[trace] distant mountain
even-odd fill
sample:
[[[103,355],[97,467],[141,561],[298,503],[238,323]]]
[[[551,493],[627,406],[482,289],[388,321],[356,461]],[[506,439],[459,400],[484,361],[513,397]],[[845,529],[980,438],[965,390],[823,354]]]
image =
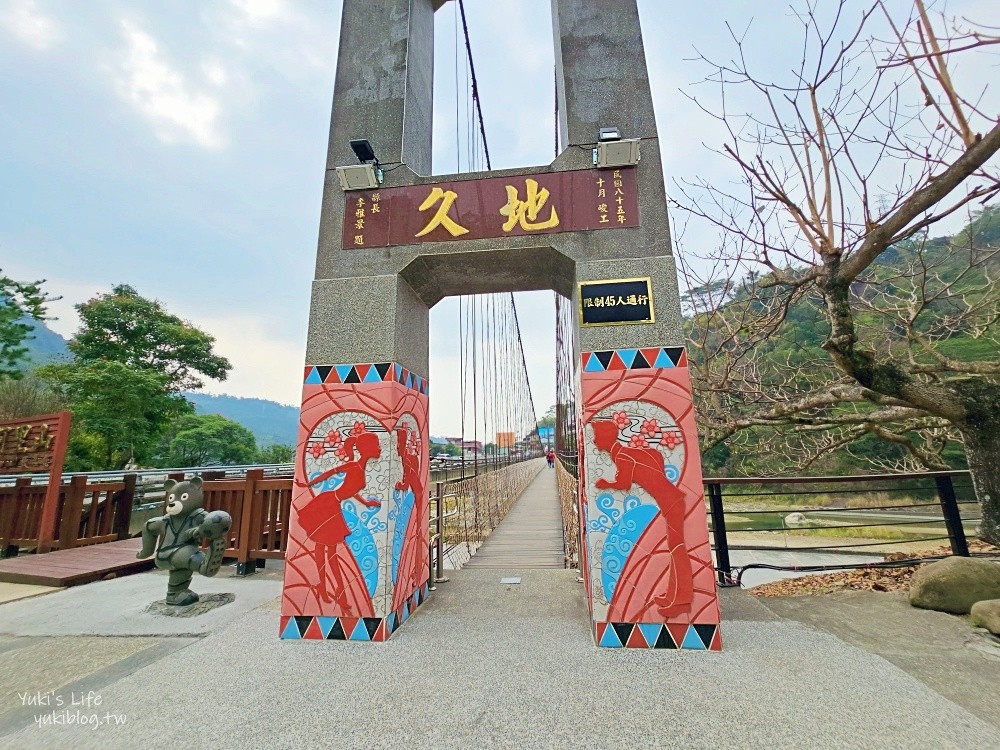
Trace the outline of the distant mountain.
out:
[[[189,392],[183,395],[193,403],[198,414],[217,414],[244,425],[255,435],[258,445],[262,447],[271,444],[296,445],[297,436],[299,409],[268,400],[253,398],[244,398],[226,395],[213,395]]]
[[[72,355],[68,348],[66,340],[50,329],[43,323],[27,317],[22,320],[33,329],[24,344],[29,350],[27,366],[32,368],[39,365],[72,360]]]
[[[212,395],[200,393],[184,393],[185,397],[195,405],[196,414],[218,414],[241,424],[253,432],[259,447],[273,444],[296,445],[299,409],[268,400],[253,398],[244,398],[226,395]],[[25,369],[32,369],[37,366],[57,362],[67,362],[73,359],[66,340],[42,323],[26,317],[25,322],[32,327],[31,337],[24,342],[29,351]]]

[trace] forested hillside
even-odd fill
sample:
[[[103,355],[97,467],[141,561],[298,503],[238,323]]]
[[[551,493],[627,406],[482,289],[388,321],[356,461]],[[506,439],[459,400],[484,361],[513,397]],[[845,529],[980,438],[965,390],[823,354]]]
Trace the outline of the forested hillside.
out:
[[[239,423],[248,428],[254,435],[259,446],[277,445],[295,445],[297,435],[298,408],[263,399],[187,392],[183,396],[194,405],[196,414],[217,414]],[[29,371],[41,365],[71,361],[72,356],[64,339],[41,322],[26,317],[23,322],[31,328],[30,337],[24,342],[29,352],[22,368]]]
[[[881,359],[909,361],[932,372],[940,363],[960,362],[970,378],[996,379],[988,363],[1000,354],[996,280],[1000,274],[1000,208],[987,208],[956,236],[932,238],[918,236],[889,248],[850,289],[856,304],[859,341]],[[738,282],[688,290],[685,301],[696,312],[685,319],[702,415],[718,408],[721,398],[734,416],[753,413],[773,395],[806,391],[819,382],[836,383],[837,374],[823,347],[830,335],[830,324],[822,302],[815,293],[779,299],[768,277],[749,275]],[[714,474],[850,473],[907,468],[965,468],[964,450],[958,435],[932,420],[903,416],[896,425],[853,432],[842,425],[856,424],[857,404],[829,404],[810,414],[810,423],[759,424],[703,446],[707,471]],[[767,332],[744,321],[759,321],[769,304],[775,312]],[[927,463],[920,466],[911,447],[922,451]],[[828,427],[814,430],[817,414]],[[745,343],[750,336],[758,337],[751,347]],[[711,426],[702,430],[711,437]]]
[[[276,444],[295,446],[297,439],[298,408],[263,399],[238,397],[227,395],[213,395],[201,393],[184,393],[185,398],[193,403],[197,414],[217,414],[244,425],[252,432],[260,446]]]

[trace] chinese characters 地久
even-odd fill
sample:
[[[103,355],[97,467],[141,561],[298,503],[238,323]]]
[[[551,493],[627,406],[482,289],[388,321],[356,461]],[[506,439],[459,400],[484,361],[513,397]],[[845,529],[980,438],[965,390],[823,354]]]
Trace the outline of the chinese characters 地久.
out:
[[[466,234],[469,230],[459,224],[449,216],[450,209],[458,197],[457,193],[451,190],[445,191],[439,187],[435,187],[417,209],[422,212],[428,210],[435,204],[440,203],[434,215],[425,227],[420,231],[416,233],[415,237],[424,236],[440,225],[454,238]]]

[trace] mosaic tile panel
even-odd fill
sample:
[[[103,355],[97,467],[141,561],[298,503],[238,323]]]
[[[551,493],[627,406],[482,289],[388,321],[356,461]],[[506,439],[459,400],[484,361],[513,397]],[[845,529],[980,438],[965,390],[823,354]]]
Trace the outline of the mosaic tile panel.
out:
[[[621,648],[668,649],[684,649],[718,651],[722,650],[721,634],[718,623],[676,624],[646,623],[594,622],[594,640],[600,647]]]
[[[656,347],[652,348],[626,349],[589,352],[582,353],[582,372],[598,372],[622,370],[660,368],[687,367],[687,356],[684,347]]]
[[[395,382],[425,395],[429,394],[428,383],[426,379],[395,363],[364,363],[358,364],[321,365],[305,366],[303,383],[309,385],[332,384],[349,384]]]
[[[598,645],[621,647],[668,648],[722,648],[717,634],[720,617],[702,488],[702,479],[686,354],[682,348],[660,347],[584,353],[581,386],[581,521],[586,540],[583,573]],[[715,628],[704,640],[699,627]],[[673,646],[668,646],[665,633],[671,634]]]
[[[281,615],[279,633],[282,640],[347,640],[377,642],[386,641],[417,608],[426,601],[429,591],[429,584],[425,583],[414,592],[401,604],[400,608],[383,617],[314,616],[306,615]]]
[[[302,401],[282,604],[281,637],[291,637],[287,618],[314,618],[300,630],[299,637],[316,639],[326,626],[325,639],[342,632],[345,639],[376,640],[387,638],[393,629],[372,624],[411,611],[413,597],[425,597],[428,574],[428,449],[426,380],[396,365],[307,366]]]

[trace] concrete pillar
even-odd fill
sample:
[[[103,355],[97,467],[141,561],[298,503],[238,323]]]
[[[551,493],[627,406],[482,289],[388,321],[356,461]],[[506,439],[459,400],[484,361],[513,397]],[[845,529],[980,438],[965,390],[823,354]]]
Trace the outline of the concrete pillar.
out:
[[[678,293],[657,134],[636,1],[551,0],[563,152],[551,165],[483,174],[430,176],[433,39],[433,12],[444,0],[345,0],[308,342],[281,625],[281,637],[385,639],[427,594],[427,340],[429,307],[446,295],[551,288],[581,304],[580,283],[624,279],[649,279],[654,320],[620,325],[578,326],[575,332],[582,356],[578,403],[583,568],[595,639],[601,646],[719,649],[721,642]],[[356,162],[348,143],[366,137],[382,163],[400,162],[377,190],[343,193],[334,169]],[[618,127],[623,137],[642,139],[639,165],[596,171],[590,158],[600,127]],[[546,182],[544,218],[557,208],[564,224],[509,224],[511,193],[524,211],[529,179]],[[447,216],[466,232],[431,229],[424,211],[448,192]],[[597,221],[620,189],[630,191],[629,215],[614,223]]]
[[[368,138],[382,163],[406,163],[408,173],[430,173],[433,60],[433,0],[380,0],[376,2],[344,1],[316,273],[313,287],[285,577],[280,633],[283,638],[385,640],[428,595],[428,307],[396,272],[375,266],[366,275],[356,275],[337,243],[348,206],[334,170],[336,166],[358,163],[349,145],[351,139]]]

